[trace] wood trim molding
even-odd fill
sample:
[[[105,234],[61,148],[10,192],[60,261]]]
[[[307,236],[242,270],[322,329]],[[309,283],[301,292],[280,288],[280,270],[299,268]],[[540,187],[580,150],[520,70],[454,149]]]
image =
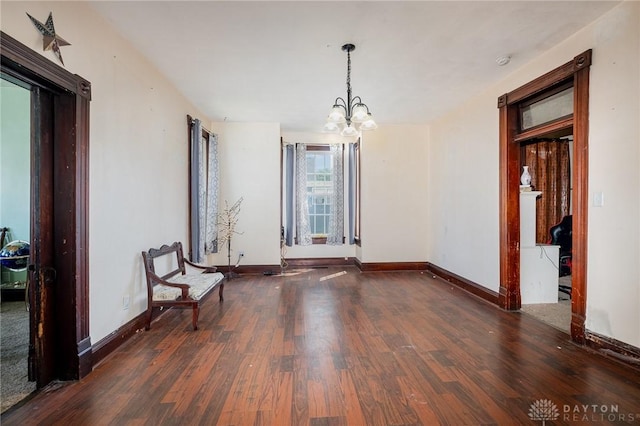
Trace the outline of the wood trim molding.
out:
[[[91,84],[86,80],[78,76],[55,64],[43,56],[34,51],[2,31],[0,31],[0,43],[2,46],[2,60],[3,64],[13,63],[21,68],[19,71],[20,75],[31,79],[30,83],[36,83],[43,82],[52,83],[59,87],[87,98],[91,99]]]
[[[335,258],[299,258],[285,259],[289,267],[315,267],[338,266],[354,266],[354,258],[333,257]]]
[[[585,334],[585,342],[586,346],[597,351],[599,353],[617,360],[625,364],[638,368],[640,368],[640,348],[619,341],[615,339],[592,332],[588,331]]]
[[[335,258],[302,258],[286,259],[287,265],[287,269],[296,268],[319,268],[328,267],[355,266],[363,272],[402,271],[408,271],[425,270],[427,266],[427,262],[390,262],[368,263],[362,263],[359,259],[351,257],[347,258],[337,257]],[[233,272],[240,274],[275,274],[280,273],[280,265],[241,265],[236,268],[232,268]],[[218,271],[224,273],[228,272],[228,265],[217,265]]]
[[[585,335],[587,276],[588,207],[589,203],[588,191],[589,161],[589,67],[582,67],[574,76],[574,120],[573,133],[574,137],[573,188],[572,194],[573,214],[572,278],[572,303],[571,336],[575,342],[583,344]],[[575,182],[581,183],[577,186]]]
[[[501,295],[474,282],[451,272],[434,264],[427,262],[426,270],[442,280],[454,285],[480,298],[493,304],[498,304],[499,298]]]
[[[590,49],[574,57],[572,60],[524,85],[506,94],[506,104],[513,104],[532,96],[555,85],[572,78],[576,72],[582,69],[589,68],[592,62],[592,50]]]
[[[574,137],[573,194],[573,264],[572,271],[573,279],[571,335],[573,342],[585,344],[586,287],[588,188],[588,130],[589,108],[589,66],[592,60],[592,50],[587,50],[565,64],[534,80],[498,98],[499,111],[500,189],[500,306],[508,310],[520,309],[519,262],[519,172],[520,154],[519,145],[516,141],[517,108],[519,102],[537,95],[562,83],[572,80],[574,91],[573,133]],[[526,133],[528,137],[543,136],[547,129],[536,129]],[[522,140],[522,135],[518,135],[518,140]]]
[[[287,265],[286,270],[294,268],[315,268],[337,266],[354,266],[354,258],[295,258],[293,259],[286,259]],[[278,264],[264,264],[262,265],[240,265],[235,269],[232,265],[232,272],[239,274],[246,274],[253,275],[260,274],[273,275],[281,273],[281,266]],[[225,275],[229,270],[229,265],[216,265],[217,270]]]
[[[517,127],[517,107],[503,103],[499,111],[499,177],[499,196],[500,256],[500,282],[498,304],[501,308],[508,310],[518,310],[520,306],[520,255],[519,236],[520,232],[519,211],[519,161],[520,149],[517,144],[512,143]]]
[[[358,261],[357,265],[359,269],[363,272],[376,272],[399,271],[424,271],[427,266],[427,262],[386,262],[364,263]]]
[[[573,127],[573,116],[555,121],[551,123],[545,124],[529,130],[519,133],[514,136],[513,142],[519,142],[533,138],[542,133],[547,133],[556,132]]]
[[[276,264],[270,265],[240,265],[236,268],[232,267],[232,272],[238,274],[258,275],[263,274],[272,275],[280,273],[280,265]],[[222,273],[226,275],[229,271],[228,265],[217,265],[217,271]]]
[[[92,355],[89,331],[89,245],[89,117],[91,94],[91,82],[71,73],[37,53],[0,30],[1,66],[3,73],[19,81],[35,87],[40,91],[55,94],[50,110],[55,124],[52,136],[55,176],[53,191],[55,199],[52,213],[56,231],[54,241],[58,256],[55,263],[58,281],[55,297],[57,309],[56,324],[59,329],[56,356],[58,379],[67,380],[82,378],[90,372],[92,367]],[[41,132],[52,132],[48,128]]]
[[[563,65],[512,91],[507,94],[507,104],[512,104],[516,103],[541,92],[560,83],[561,83],[572,77],[575,71],[574,60],[571,60]]]
[[[590,49],[574,57],[573,63],[574,67],[574,72],[578,72],[581,69],[590,67],[592,64],[592,50]]]
[[[140,331],[145,329],[146,320],[145,317],[146,311],[145,311],[93,345],[92,348],[92,356],[93,366],[95,366],[130,338]],[[154,321],[157,320],[156,312],[154,312]],[[164,310],[165,312],[169,310]]]

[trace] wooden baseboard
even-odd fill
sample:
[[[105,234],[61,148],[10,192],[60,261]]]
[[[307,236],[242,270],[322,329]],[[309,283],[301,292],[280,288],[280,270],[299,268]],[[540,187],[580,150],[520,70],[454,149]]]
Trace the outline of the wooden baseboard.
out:
[[[243,275],[241,274],[257,275],[267,273],[271,273],[275,274],[280,272],[280,265],[239,265],[237,268],[232,266],[231,270],[233,273]],[[217,271],[227,275],[229,271],[229,267],[226,265],[217,265]]]
[[[88,337],[78,342],[77,347],[79,364],[78,367],[78,378],[83,378],[91,372],[93,368],[93,349],[91,343],[91,339],[92,338]]]
[[[356,266],[363,272],[375,272],[398,271],[414,271],[418,270],[425,271],[427,264],[426,262],[381,262],[377,263],[373,262],[369,263],[363,263],[356,259],[355,262]]]
[[[336,257],[334,258],[303,258],[285,259],[289,267],[318,267],[341,266],[354,266],[354,258],[346,257]]]
[[[640,368],[640,348],[619,341],[610,337],[604,336],[587,330],[585,333],[585,342],[586,346],[604,355],[636,368]]]
[[[353,258],[294,258],[292,259],[286,259],[286,269],[297,268],[329,267],[332,266],[353,266],[354,262]],[[279,274],[281,271],[281,267],[279,264],[275,265],[239,265],[237,268],[233,267],[231,268],[232,272],[240,275],[245,274],[265,274],[269,275],[274,274]],[[228,265],[217,265],[217,270],[226,275],[229,271]]]
[[[427,262],[395,262],[373,263],[362,263],[359,259],[351,257],[335,257],[333,258],[298,258],[286,259],[287,269],[294,268],[308,268],[350,266],[357,266],[362,272],[391,271],[401,271],[426,270]],[[236,268],[232,268],[232,271],[238,274],[262,274],[266,272],[275,274],[280,272],[280,265],[241,265]],[[224,273],[228,273],[228,266],[217,266],[218,271]]]
[[[146,322],[145,319],[146,311],[145,311],[95,344],[92,347],[91,362],[93,367],[94,367],[127,340],[141,330],[144,330]],[[158,317],[154,316],[154,320]]]
[[[474,282],[428,262],[427,261],[426,270],[445,281],[455,285],[470,293],[475,295],[493,304],[498,305],[499,297],[498,293],[488,289]]]

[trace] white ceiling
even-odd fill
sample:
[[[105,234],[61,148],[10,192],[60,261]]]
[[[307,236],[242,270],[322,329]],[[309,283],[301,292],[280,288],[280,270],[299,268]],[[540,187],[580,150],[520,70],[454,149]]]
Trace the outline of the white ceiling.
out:
[[[319,132],[336,97],[346,98],[346,55],[340,48],[345,42],[353,43],[351,82],[354,96],[359,95],[368,106],[379,124],[424,123],[434,119],[568,37],[616,5],[618,1],[391,1],[387,2],[271,1],[95,1],[91,5],[162,72],[201,111],[214,121],[280,122],[282,130]],[[503,67],[496,65],[496,57],[512,55],[511,63]]]

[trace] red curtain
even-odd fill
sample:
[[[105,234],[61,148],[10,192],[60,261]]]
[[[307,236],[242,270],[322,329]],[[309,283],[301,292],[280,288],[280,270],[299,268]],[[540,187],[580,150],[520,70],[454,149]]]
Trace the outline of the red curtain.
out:
[[[531,176],[531,185],[535,191],[542,191],[541,197],[536,204],[536,243],[548,243],[550,238],[549,229],[560,221],[564,216],[569,214],[570,202],[570,172],[569,141],[556,139],[539,141],[524,146],[524,165],[529,166],[529,172]]]

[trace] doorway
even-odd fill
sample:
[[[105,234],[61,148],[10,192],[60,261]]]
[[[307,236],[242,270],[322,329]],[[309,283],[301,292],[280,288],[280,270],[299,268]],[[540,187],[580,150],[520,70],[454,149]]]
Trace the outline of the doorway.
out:
[[[521,209],[526,208],[532,209],[528,215],[521,215],[521,274],[520,278],[521,292],[521,311],[566,333],[570,334],[571,314],[571,273],[573,237],[572,239],[571,173],[573,161],[573,144],[572,127],[551,135],[547,134],[521,142],[521,169],[527,168],[531,178],[530,187],[531,191],[520,193]],[[522,238],[524,232],[530,232],[530,238]],[[528,223],[522,223],[523,216]],[[536,245],[527,244],[527,241]]]
[[[572,194],[573,226],[571,322],[571,338],[575,343],[585,344],[586,282],[588,182],[588,138],[589,72],[592,50],[587,50],[565,64],[505,95],[498,99],[499,116],[500,152],[500,280],[499,305],[507,310],[519,310],[521,306],[520,275],[520,203],[519,196],[521,155],[519,142],[541,133],[549,133],[570,127],[573,132],[574,154],[574,166],[572,172],[573,189]],[[527,100],[548,90],[569,82],[573,85],[573,114],[569,117],[536,127],[534,131],[521,129],[519,118],[519,106]]]
[[[30,245],[28,271],[29,333],[28,374],[39,389],[56,380],[76,380],[91,372],[91,344],[89,332],[88,271],[88,169],[90,83],[56,65],[4,33],[0,31],[0,41],[2,45],[0,69],[3,79],[28,90],[30,98],[30,173],[29,196],[30,208],[29,229]]]
[[[30,139],[30,91],[4,79],[0,79],[0,133],[0,250],[0,359],[2,388],[1,411],[3,412],[33,392],[36,387],[34,382],[28,380],[29,326],[29,316],[27,294],[27,269],[30,243]]]

